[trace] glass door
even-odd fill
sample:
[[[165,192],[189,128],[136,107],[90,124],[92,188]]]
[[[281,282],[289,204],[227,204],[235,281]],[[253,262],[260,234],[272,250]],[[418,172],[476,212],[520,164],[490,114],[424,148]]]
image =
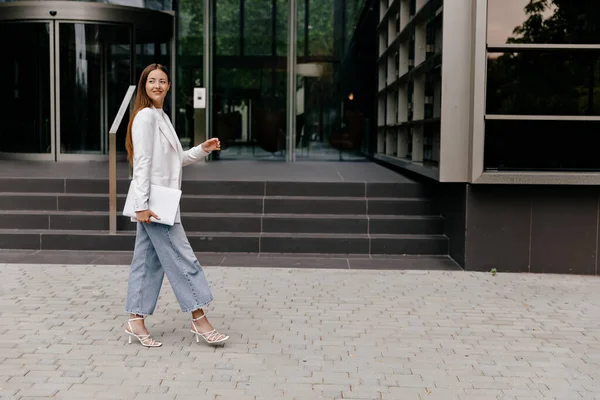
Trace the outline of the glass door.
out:
[[[210,27],[212,43],[209,62],[212,75],[212,93],[210,109],[212,120],[212,136],[220,138],[222,149],[214,158],[233,160],[249,159],[272,160],[285,160],[286,154],[287,126],[286,122],[287,96],[288,0],[210,0],[212,10]]]
[[[41,159],[53,159],[53,144],[51,139],[53,134],[53,118],[51,96],[53,90],[49,66],[52,55],[50,45],[53,36],[52,21],[20,22],[0,22],[0,36],[3,54],[10,58],[10,62],[0,62],[0,73],[3,83],[0,87],[0,96],[3,100],[3,105],[0,109],[0,153],[21,157],[26,154],[24,158]]]
[[[57,131],[57,160],[64,160],[81,158],[94,159],[94,154],[100,159],[106,159],[108,143],[108,130],[131,80],[132,58],[132,25],[124,25],[98,23],[56,22],[55,30],[57,54],[55,58]],[[126,128],[126,124],[121,124],[116,141],[123,147]]]

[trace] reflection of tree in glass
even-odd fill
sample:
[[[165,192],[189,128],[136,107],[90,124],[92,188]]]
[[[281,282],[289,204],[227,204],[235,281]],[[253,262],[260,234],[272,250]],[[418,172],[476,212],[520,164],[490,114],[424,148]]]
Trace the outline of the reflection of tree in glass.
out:
[[[285,62],[277,64],[275,58],[287,56],[288,1],[284,0],[267,1],[249,0],[244,1],[244,13],[240,14],[240,0],[217,0],[213,9],[215,26],[214,39],[214,91],[225,97],[241,91],[246,95],[253,93],[260,97],[278,98],[285,95],[286,85]],[[193,87],[202,84],[196,79],[202,75],[204,37],[203,2],[196,0],[180,0],[178,8],[178,28],[177,49],[179,70],[178,77],[177,101],[179,109],[187,101]],[[338,21],[334,21],[334,0],[297,0],[297,53],[299,57],[309,56],[330,57],[344,54],[335,54],[334,41],[334,24],[342,22],[340,13],[336,14]],[[345,18],[346,46],[350,40],[365,4],[365,0],[346,0],[342,3],[345,8]],[[334,63],[326,65],[326,74],[318,79],[310,79],[311,95],[330,96],[334,93]],[[228,63],[218,64],[229,56],[241,56],[238,66]],[[244,19],[243,38],[240,38],[242,14]],[[250,57],[266,57],[260,64]],[[305,37],[305,23],[309,24],[308,37]],[[306,40],[308,47],[308,55],[304,52]],[[273,39],[275,43],[275,54],[272,54]],[[306,12],[306,2],[308,2],[308,16]]]
[[[309,55],[314,56],[329,56],[334,54],[334,4],[333,0],[309,1],[309,17],[308,21],[309,27],[308,35],[309,41]]]
[[[515,28],[513,32],[515,37],[508,39],[508,43],[545,43],[568,44],[600,44],[600,3],[596,0],[530,0],[524,10],[528,18],[522,25]],[[547,19],[542,16],[548,12],[554,12]]]
[[[600,114],[600,102],[594,100],[600,90],[597,77],[600,72],[600,51],[550,51],[527,51],[516,53],[507,53],[497,57],[493,54],[489,55],[488,65],[487,100],[487,112],[497,114],[596,115]],[[514,36],[508,39],[507,43],[524,44],[600,44],[600,0],[530,0],[525,9],[528,19],[513,30]],[[547,18],[543,17],[548,11],[554,13]]]

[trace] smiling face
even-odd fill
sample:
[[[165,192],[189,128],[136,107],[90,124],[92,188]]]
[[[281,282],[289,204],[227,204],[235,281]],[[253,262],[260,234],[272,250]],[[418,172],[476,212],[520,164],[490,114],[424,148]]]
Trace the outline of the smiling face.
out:
[[[146,83],[146,92],[148,96],[152,101],[154,106],[157,108],[162,108],[163,103],[168,91],[170,88],[170,83],[168,77],[164,72],[159,69],[155,69],[149,73]]]

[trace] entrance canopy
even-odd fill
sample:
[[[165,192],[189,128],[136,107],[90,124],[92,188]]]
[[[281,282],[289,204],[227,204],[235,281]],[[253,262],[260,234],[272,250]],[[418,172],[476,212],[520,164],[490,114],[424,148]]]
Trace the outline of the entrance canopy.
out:
[[[91,21],[111,23],[132,24],[135,29],[136,43],[149,43],[173,38],[173,13],[169,12],[101,3],[97,3],[73,1],[19,1],[0,4],[0,22],[8,21],[57,20],[84,21]]]

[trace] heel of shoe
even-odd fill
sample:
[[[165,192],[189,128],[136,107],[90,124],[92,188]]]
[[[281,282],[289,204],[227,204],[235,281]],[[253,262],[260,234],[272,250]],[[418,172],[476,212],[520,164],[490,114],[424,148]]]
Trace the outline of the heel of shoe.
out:
[[[131,335],[128,335],[128,343],[131,344],[132,344],[132,339]]]

